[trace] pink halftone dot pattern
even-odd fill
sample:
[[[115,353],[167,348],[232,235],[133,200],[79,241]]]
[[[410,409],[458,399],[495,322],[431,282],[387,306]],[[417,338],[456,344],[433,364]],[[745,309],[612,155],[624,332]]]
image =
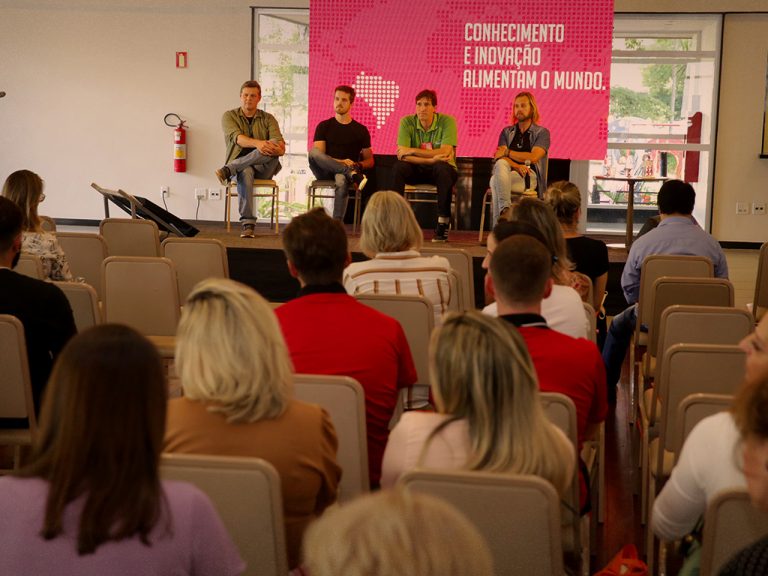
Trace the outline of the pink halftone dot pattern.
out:
[[[512,102],[516,93],[527,89],[535,94],[542,116],[541,123],[552,132],[551,157],[579,159],[604,158],[606,148],[613,10],[613,0],[539,0],[530,3],[517,0],[475,2],[468,0],[427,0],[417,3],[395,0],[310,0],[310,82],[309,115],[310,139],[316,124],[332,114],[332,90],[340,82],[355,86],[358,95],[352,114],[370,129],[375,153],[394,153],[399,118],[415,112],[415,95],[424,88],[435,89],[438,95],[438,111],[456,116],[459,130],[458,156],[487,156],[493,153],[500,130],[509,123]],[[465,26],[469,24],[562,24],[563,42],[499,41],[466,41]],[[524,48],[539,48],[540,62],[496,65],[465,64],[465,47],[469,46],[471,55],[476,47]],[[476,86],[470,79],[485,70],[512,80],[507,84]],[[601,84],[596,88],[575,88],[576,76]],[[521,85],[517,70],[527,73],[531,82]],[[548,88],[541,84],[547,73],[550,79]]]

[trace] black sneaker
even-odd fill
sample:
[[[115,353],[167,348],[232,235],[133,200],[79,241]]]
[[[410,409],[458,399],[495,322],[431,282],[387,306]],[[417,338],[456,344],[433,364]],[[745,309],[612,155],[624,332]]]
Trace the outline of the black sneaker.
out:
[[[448,235],[449,223],[438,223],[436,228],[434,237],[432,238],[432,242],[438,243],[443,243],[448,241]]]
[[[242,231],[240,235],[241,238],[253,238],[255,237],[254,230],[254,226],[251,224],[246,224],[242,226]]]
[[[351,176],[352,182],[356,184],[358,191],[362,191],[367,182],[367,177],[362,173],[355,172]]]
[[[221,184],[226,186],[229,182],[232,175],[229,168],[226,166],[221,167],[223,168],[218,169],[215,173],[217,177]]]

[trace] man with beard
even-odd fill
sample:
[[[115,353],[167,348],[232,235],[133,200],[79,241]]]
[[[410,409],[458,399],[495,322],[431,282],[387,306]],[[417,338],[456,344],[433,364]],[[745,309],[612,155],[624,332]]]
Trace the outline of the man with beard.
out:
[[[22,241],[22,212],[15,203],[4,197],[0,197],[0,313],[15,316],[22,324],[24,329],[35,410],[39,411],[43,391],[55,359],[66,343],[76,332],[72,310],[66,297],[56,285],[19,274],[12,270],[20,258]],[[0,428],[23,426],[23,422],[0,419]]]
[[[348,188],[351,183],[361,191],[368,180],[363,171],[374,167],[374,158],[372,153],[370,133],[366,127],[352,118],[351,111],[355,98],[355,91],[351,86],[341,85],[334,89],[334,106],[335,116],[319,123],[315,131],[313,145],[308,155],[310,167],[316,178],[320,180],[335,180],[335,197],[333,207],[333,219],[343,220],[348,200]]]
[[[550,131],[538,124],[540,117],[538,107],[533,96],[529,91],[516,94],[513,111],[513,124],[504,128],[499,137],[497,149],[493,159],[494,165],[490,185],[492,192],[492,214],[494,224],[506,214],[514,200],[518,200],[526,189],[535,189],[540,199],[546,187],[547,156],[550,145]]]

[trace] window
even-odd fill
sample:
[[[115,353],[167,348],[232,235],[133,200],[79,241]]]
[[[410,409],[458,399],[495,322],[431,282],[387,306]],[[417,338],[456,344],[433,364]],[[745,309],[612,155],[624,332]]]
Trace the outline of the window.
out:
[[[306,211],[306,186],[313,178],[308,166],[306,145],[308,128],[309,16],[308,9],[267,9],[255,8],[253,12],[253,77],[260,82],[262,89],[261,108],[275,116],[286,141],[286,153],[281,160],[282,170],[274,177],[280,187],[280,219],[289,219],[295,215]],[[259,213],[259,217],[269,217],[268,213]],[[259,212],[270,210],[266,204]]]
[[[686,180],[696,188],[697,199],[694,215],[702,227],[709,228],[709,213],[712,183],[713,148],[716,113],[721,18],[717,16],[652,16],[616,15],[612,56],[608,148],[605,160],[589,162],[588,228],[592,231],[616,231],[624,229],[627,189],[626,183],[594,180],[594,176],[664,176]],[[634,198],[636,231],[647,217],[656,214],[656,195],[660,182],[637,184]]]

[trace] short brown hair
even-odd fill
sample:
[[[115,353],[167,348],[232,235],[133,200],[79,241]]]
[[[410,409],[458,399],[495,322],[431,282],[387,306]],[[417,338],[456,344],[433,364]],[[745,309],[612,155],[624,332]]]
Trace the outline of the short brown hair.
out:
[[[43,402],[40,433],[30,466],[19,472],[20,476],[44,478],[49,484],[42,531],[43,538],[49,541],[62,533],[64,510],[69,503],[84,493],[85,501],[78,524],[77,550],[80,555],[92,553],[104,542],[138,536],[142,543],[149,545],[148,537],[161,517],[163,495],[159,475],[159,462],[165,427],[167,392],[161,359],[154,345],[132,328],[114,324],[104,324],[84,331],[69,342],[55,364]]]
[[[768,440],[768,377],[763,377],[754,381],[745,383],[735,397],[733,408],[735,422],[742,438],[754,437],[763,441]]]
[[[430,99],[433,106],[437,106],[437,95],[435,90],[429,89],[425,89],[420,92],[416,95],[415,101],[417,102],[421,99],[426,98]]]
[[[350,104],[353,104],[356,96],[355,90],[351,86],[345,85],[339,85],[334,89],[334,93],[340,91],[344,93],[349,95],[350,99]]]
[[[523,235],[517,235],[506,239],[499,243],[491,256],[489,267],[494,288],[499,300],[509,303],[514,302],[528,304],[542,301],[546,284],[551,275],[551,256],[545,245],[531,236]]]
[[[262,91],[259,82],[258,82],[254,80],[248,80],[242,84],[240,91],[240,94],[246,88],[254,88],[258,89],[260,96]]]
[[[335,282],[341,282],[348,252],[348,247],[346,233],[341,223],[327,215],[322,206],[293,218],[283,232],[283,248],[287,258],[295,267],[303,281],[308,284],[329,284]]]

